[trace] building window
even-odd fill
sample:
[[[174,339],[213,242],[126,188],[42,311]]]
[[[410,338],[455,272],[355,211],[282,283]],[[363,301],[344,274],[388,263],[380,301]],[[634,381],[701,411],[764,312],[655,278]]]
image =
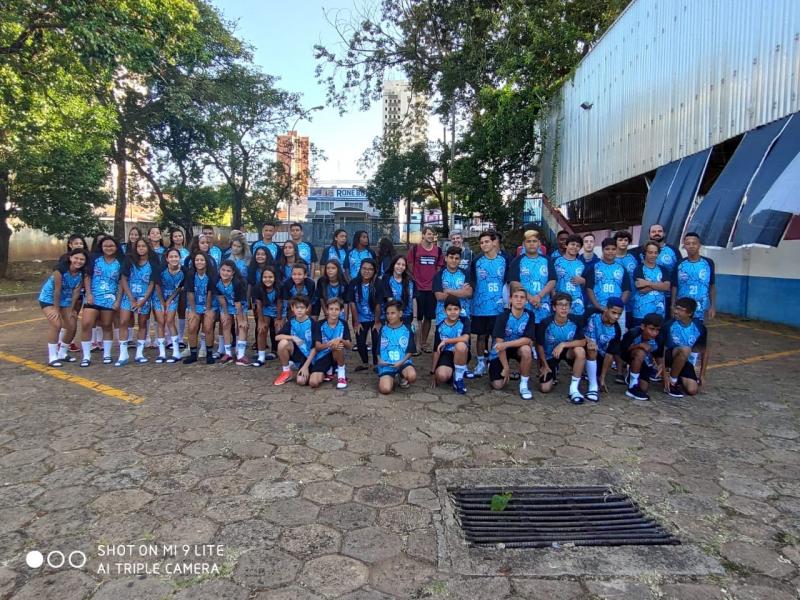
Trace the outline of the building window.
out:
[[[344,204],[345,207],[357,208],[361,208],[362,206],[362,202],[346,201]]]
[[[331,211],[334,206],[334,202],[326,201],[320,201],[316,203],[316,212],[327,211]]]

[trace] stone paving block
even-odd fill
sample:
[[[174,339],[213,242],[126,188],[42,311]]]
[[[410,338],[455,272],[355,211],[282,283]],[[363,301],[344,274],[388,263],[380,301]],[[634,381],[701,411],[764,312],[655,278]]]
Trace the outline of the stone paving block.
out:
[[[325,598],[311,591],[298,586],[290,586],[282,588],[259,593],[254,596],[252,600],[322,600]]]
[[[627,581],[617,581],[603,582],[587,581],[586,586],[589,593],[602,600],[643,600],[653,598],[648,586],[642,583],[631,582]]]
[[[307,435],[305,445],[320,452],[328,452],[343,449],[345,445],[345,442],[331,435]]]
[[[272,546],[282,530],[278,525],[262,519],[251,519],[226,525],[221,528],[214,538],[215,543],[223,544],[228,548],[240,550],[247,550],[263,548]]]
[[[165,523],[154,532],[155,539],[161,542],[169,544],[198,544],[210,542],[213,538],[219,526],[206,518],[198,517],[181,517]]]
[[[426,473],[419,473],[412,471],[402,471],[395,473],[387,474],[385,478],[385,482],[390,485],[407,490],[414,488],[423,487],[431,484],[431,477]]]
[[[169,519],[173,519],[180,516],[191,516],[196,515],[204,508],[208,501],[208,497],[199,493],[182,491],[174,494],[156,496],[147,507],[148,512],[159,518]]]
[[[431,521],[431,515],[430,511],[419,507],[406,505],[382,509],[378,517],[377,523],[391,530],[399,533],[408,534],[415,530],[427,527]]]
[[[61,598],[73,600],[81,600],[88,597],[98,586],[97,582],[85,573],[73,570],[36,575],[14,594],[15,600],[39,600],[57,596]]]
[[[346,555],[368,563],[378,562],[401,553],[402,549],[402,539],[397,535],[378,527],[367,527],[367,528],[350,531],[345,534],[341,552]]]
[[[579,582],[560,580],[524,579],[512,579],[512,587],[516,595],[527,600],[583,600],[588,595]]]
[[[247,495],[231,495],[229,496],[215,497],[211,495],[211,498],[203,511],[204,515],[218,523],[224,524],[253,518],[259,511],[263,505],[262,501]]]
[[[720,486],[733,494],[759,500],[766,499],[775,494],[774,490],[769,486],[761,482],[753,480],[749,478],[733,476],[726,476],[720,480]]]
[[[365,587],[355,591],[344,595],[339,598],[339,600],[394,600],[395,596],[388,595],[368,587]]]
[[[779,554],[765,547],[741,542],[729,542],[721,546],[721,552],[723,556],[732,562],[741,565],[750,570],[758,573],[762,573],[771,577],[779,579],[791,575],[795,570],[794,566],[786,559],[782,559]]]
[[[161,475],[148,479],[142,485],[143,489],[155,495],[168,495],[175,494],[179,492],[187,492],[194,488],[201,479],[197,476],[185,473],[176,473],[171,476]]]
[[[417,529],[405,536],[405,553],[411,557],[434,563],[438,561],[437,543],[436,532],[432,529]]]
[[[36,512],[29,508],[22,506],[23,507],[5,508],[0,508],[0,534],[21,528],[26,524],[34,520],[36,516]]]
[[[661,589],[665,600],[725,600],[725,597],[720,586],[704,584],[686,584],[679,583],[663,585]]]
[[[278,500],[265,506],[261,513],[261,517],[282,526],[295,526],[307,524],[315,522],[320,509],[316,504],[301,498],[299,499],[290,498]]]
[[[383,454],[386,449],[386,443],[382,440],[365,437],[353,439],[347,442],[347,450],[359,454]]]
[[[334,478],[334,470],[330,467],[315,463],[291,465],[285,472],[285,476],[287,480],[295,481],[301,483],[307,483],[317,481],[329,480]]]
[[[369,578],[369,570],[363,563],[348,557],[337,555],[330,555],[314,559],[305,564],[300,580],[304,585],[324,596],[339,596],[353,591],[366,584]]]
[[[349,486],[337,481],[324,481],[307,484],[305,487],[302,494],[304,498],[323,505],[338,504],[349,501],[352,497],[353,493],[353,489]]]
[[[383,474],[378,470],[370,467],[360,466],[344,468],[335,474],[335,478],[339,481],[355,487],[362,487],[376,484],[382,480]]]
[[[414,505],[418,506],[431,511],[437,511],[441,509],[439,499],[435,492],[429,488],[417,488],[408,492],[408,503]]]
[[[174,596],[174,600],[247,600],[249,596],[249,591],[245,588],[236,584],[229,580],[225,579],[213,579],[215,580],[206,581],[178,591]]]
[[[761,585],[733,584],[729,589],[735,600],[796,600],[796,594],[790,591],[783,590],[768,586]]]
[[[127,577],[121,579],[111,580],[103,583],[97,592],[92,596],[92,600],[141,600],[145,598],[162,598],[168,596],[172,591],[172,586],[167,582],[151,577],[143,578]]]
[[[320,463],[336,468],[340,468],[359,465],[363,464],[362,457],[358,454],[345,450],[335,450],[322,454],[319,459]]]
[[[345,503],[323,507],[320,511],[318,517],[319,522],[327,524],[342,530],[359,529],[373,524],[377,517],[377,509],[361,504],[353,502],[347,502]]]
[[[274,455],[275,458],[283,462],[291,464],[309,463],[316,461],[319,455],[315,450],[302,445],[288,445],[278,447]]]
[[[420,597],[429,582],[435,579],[437,571],[431,566],[425,563],[402,556],[386,559],[374,567],[371,572],[371,587],[386,593],[394,595],[400,598],[409,598]]]
[[[252,590],[280,587],[292,582],[300,569],[302,563],[290,555],[278,549],[257,549],[245,553],[240,556],[233,574],[234,581]]]
[[[42,511],[50,511],[74,507],[86,504],[99,496],[102,498],[98,489],[90,486],[82,485],[77,486],[57,487],[47,489],[32,502],[33,506]],[[149,502],[150,495],[146,495]]]
[[[341,543],[342,535],[330,527],[318,524],[311,524],[285,530],[281,535],[277,544],[284,550],[303,560],[319,556],[338,552]]]
[[[360,503],[379,508],[384,508],[401,504],[405,499],[405,494],[404,490],[394,487],[381,484],[358,489],[355,494],[355,500]]]
[[[294,481],[278,481],[267,480],[256,483],[250,490],[249,494],[254,497],[267,502],[282,498],[289,498],[298,496],[300,492],[300,485]]]

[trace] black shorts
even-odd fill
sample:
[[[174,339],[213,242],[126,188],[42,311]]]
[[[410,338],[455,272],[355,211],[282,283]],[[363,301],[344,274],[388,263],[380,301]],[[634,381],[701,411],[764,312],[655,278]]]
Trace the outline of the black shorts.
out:
[[[299,368],[305,363],[308,357],[302,353],[302,352],[295,344],[292,353],[290,357],[290,361],[295,364]]]
[[[694,366],[688,359],[677,377],[690,379],[699,382],[699,378],[697,374]],[[671,367],[673,358],[672,353],[669,349],[665,352],[665,365],[668,370]],[[671,374],[674,378],[676,376]]]
[[[657,367],[648,365],[646,361],[643,361],[640,370],[640,380],[648,381],[654,377],[657,373]],[[620,357],[626,364],[630,366],[631,362],[631,355],[629,351],[626,350],[621,353]]]
[[[455,370],[454,356],[454,352],[449,350],[443,350],[440,354],[435,368],[442,367],[447,367]],[[467,362],[468,364],[471,359],[471,353],[468,353]]]
[[[325,374],[334,368],[335,364],[333,358],[332,353],[329,353],[313,362],[310,368],[310,373],[321,373]]]
[[[499,380],[503,379],[502,372],[503,367],[499,357],[489,361],[489,376],[491,381]],[[513,360],[519,362],[519,355],[518,348],[508,348],[506,351],[506,357],[509,362]]]
[[[547,363],[551,371],[555,374],[557,374],[560,362],[565,361],[571,368],[574,364],[574,359],[568,357],[569,352],[570,348],[565,348],[561,353],[558,358],[548,358]]]
[[[497,318],[496,314],[495,316],[473,316],[471,320],[471,333],[477,335],[492,335]]]
[[[39,300],[40,308],[42,308],[43,309],[48,307],[52,307],[55,306],[51,303],[48,303],[40,301]]]
[[[437,302],[433,291],[427,290],[419,290],[416,295],[417,303],[417,319],[421,320],[423,319],[434,320],[435,318]]]
[[[92,310],[101,311],[113,311],[115,310],[111,307],[104,307],[93,304],[87,304],[84,304],[83,308],[94,309]]]

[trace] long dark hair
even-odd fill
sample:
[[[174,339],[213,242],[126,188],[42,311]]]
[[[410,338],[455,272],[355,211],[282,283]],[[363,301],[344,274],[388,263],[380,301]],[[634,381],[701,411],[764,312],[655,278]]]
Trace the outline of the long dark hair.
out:
[[[392,290],[389,278],[394,278],[394,270],[395,266],[400,259],[404,260],[406,264],[406,268],[401,277],[401,285],[402,293],[401,298],[395,298],[396,300],[400,300],[404,307],[409,307],[410,296],[409,284],[411,279],[408,268],[408,262],[405,256],[399,254],[393,258],[385,275],[386,287],[386,291],[388,294]]]
[[[227,259],[221,262],[220,269],[225,266],[229,266],[233,271],[232,280],[234,287],[239,287],[246,284],[235,262],[231,259]]]
[[[214,266],[210,257],[206,252],[198,251],[190,254],[190,259],[189,268],[192,274],[196,274],[195,260],[198,255],[202,255],[205,259],[206,263],[206,273],[209,277],[213,277],[216,273]],[[235,272],[239,270],[234,268]]]
[[[114,258],[121,263],[123,262],[123,255],[120,250],[120,246],[117,240],[111,235],[103,234],[95,238],[92,252],[96,257],[101,258],[103,257],[102,247],[104,242],[108,240],[113,241],[116,247]]]
[[[370,247],[369,242],[362,248],[359,248],[360,239],[363,234],[367,235],[367,239],[369,240],[368,232],[364,230],[358,230],[353,234],[352,243],[352,248],[356,250],[363,249],[367,249]]]
[[[266,256],[266,260],[264,264],[265,267],[274,265],[274,261],[271,253],[267,248],[262,246],[258,248],[252,252],[251,259],[249,265],[249,269],[254,271],[260,267],[259,263],[256,260],[256,256],[259,252],[263,252]]]
[[[378,249],[377,260],[379,264],[387,257],[394,258],[397,254],[395,247],[392,241],[388,237],[384,237],[379,240]]]
[[[370,305],[373,304],[372,300],[375,295],[375,289],[378,278],[377,271],[377,264],[375,260],[371,258],[366,258],[361,263],[358,275],[352,280],[352,284],[355,286],[355,292],[359,299],[363,299],[362,286],[364,283],[368,283],[369,287]],[[364,264],[370,264],[373,268],[373,278],[368,282],[364,282],[361,272]]]
[[[346,230],[339,228],[334,231],[332,237],[331,246],[338,249],[338,246],[336,241],[336,237],[341,233],[347,233]],[[349,245],[347,239],[342,249],[348,249]]]
[[[68,239],[66,249],[66,254],[69,255],[71,251],[70,245],[74,240],[78,239],[82,241],[83,245],[83,248],[86,252],[88,256],[89,251],[90,251],[85,239],[82,235],[78,234],[71,234]]]
[[[125,254],[125,258],[133,265],[139,265],[140,257],[137,252],[136,249],[140,241],[144,243],[147,248],[146,258],[148,262],[157,263],[156,258],[156,254],[145,239],[140,237],[136,242],[127,244]]]
[[[327,269],[328,265],[335,265],[337,270],[337,278],[339,287],[341,288],[345,285],[344,272],[339,261],[331,259],[326,262],[324,266],[320,277],[317,284],[317,288],[319,291],[319,295],[323,302],[323,303],[327,304],[329,297],[329,290],[331,283],[327,273]]]

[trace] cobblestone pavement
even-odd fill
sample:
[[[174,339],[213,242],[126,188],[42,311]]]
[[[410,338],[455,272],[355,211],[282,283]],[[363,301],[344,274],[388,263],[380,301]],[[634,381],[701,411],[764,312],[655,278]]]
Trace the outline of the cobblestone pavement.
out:
[[[695,400],[672,400],[657,391],[651,403],[630,403],[617,385],[598,405],[568,406],[563,382],[552,395],[524,402],[514,392],[488,392],[486,380],[471,384],[467,397],[427,386],[428,357],[422,357],[422,381],[389,397],[378,396],[373,375],[357,373],[346,391],[271,386],[278,367],[134,365],[123,368],[66,366],[62,371],[109,385],[144,399],[138,406],[0,358],[0,598],[189,599],[443,598],[614,599],[797,599],[800,580],[800,433],[798,404],[800,335],[794,330],[727,319],[712,324],[713,361],[709,389]],[[478,466],[601,467],[622,470],[628,490],[684,540],[697,545],[724,565],[724,575],[675,579],[655,573],[635,578],[595,579],[586,577],[529,579],[503,569],[494,577],[467,577],[439,567],[436,530],[440,508],[435,485],[435,470]],[[0,314],[0,352],[41,362],[44,324],[32,308]],[[57,565],[59,552],[84,552],[88,562],[81,568],[28,567],[25,555],[36,549]],[[214,566],[206,573],[165,574],[186,561]],[[134,575],[116,571],[116,563],[160,568],[160,573]],[[101,556],[99,547],[133,544],[134,556]],[[141,557],[139,547],[162,549],[175,544],[176,556]],[[191,556],[182,562],[184,543]]]

